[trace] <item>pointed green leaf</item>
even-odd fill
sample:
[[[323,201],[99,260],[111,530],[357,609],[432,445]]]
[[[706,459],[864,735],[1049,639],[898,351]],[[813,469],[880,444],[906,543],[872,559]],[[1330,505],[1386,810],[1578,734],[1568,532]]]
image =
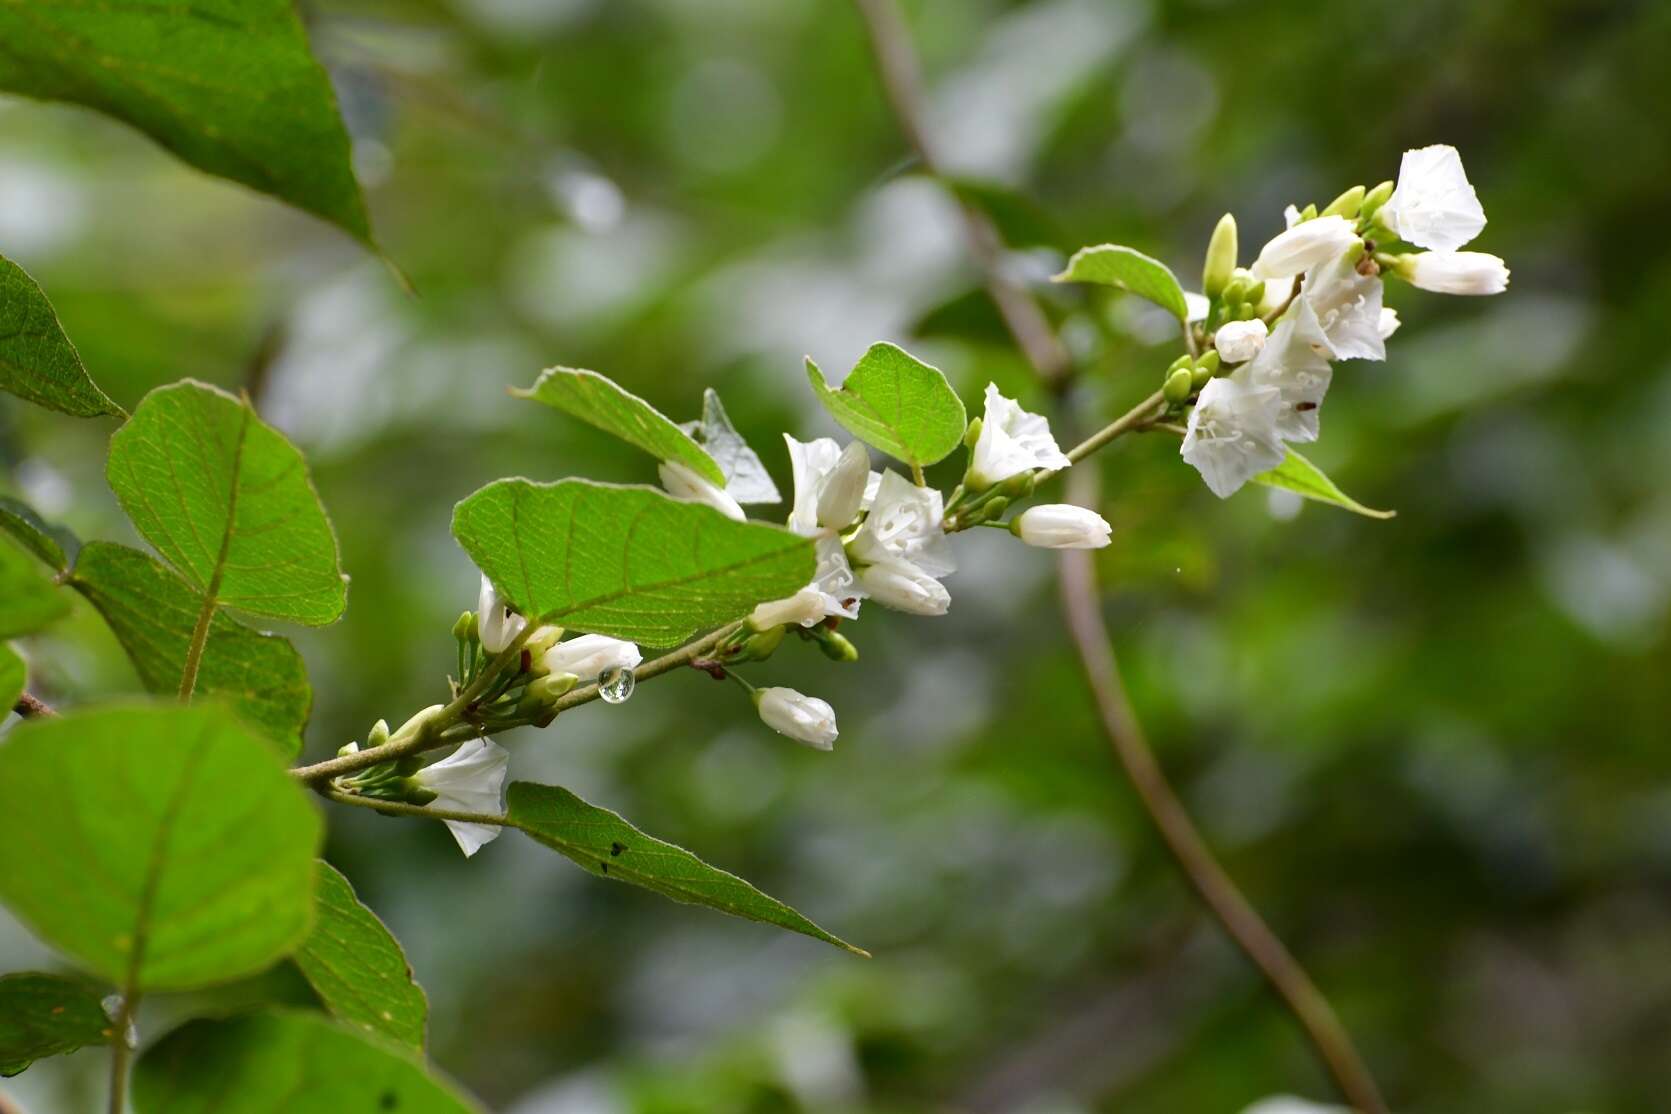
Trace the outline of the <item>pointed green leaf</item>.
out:
[[[400,945],[376,914],[358,900],[349,881],[328,863],[319,863],[316,896],[316,922],[313,930],[293,959],[329,1012],[345,1023],[420,1050],[424,1047],[428,1002],[415,978]]]
[[[536,620],[656,646],[673,646],[701,630],[744,617],[757,603],[790,595],[813,580],[815,561],[813,543],[777,526],[736,521],[709,507],[676,500],[654,489],[596,484],[578,479],[543,485],[518,478],[488,484],[455,507],[453,536],[518,610]]]
[[[66,101],[101,111],[134,126],[190,164],[274,196],[334,223],[367,244],[370,231],[361,195],[351,169],[349,144],[328,78],[309,51],[306,35],[291,0],[194,0],[189,4],[110,0],[100,3],[64,3],[59,0],[8,0],[0,6],[0,89],[35,98]]]
[[[0,388],[34,403],[75,416],[119,415],[124,413],[91,379],[42,290],[22,268],[0,255]],[[5,22],[4,10],[0,8],[0,27]],[[4,54],[0,52],[0,71],[4,66]]]
[[[153,390],[111,440],[106,479],[139,532],[199,591],[225,606],[269,618],[323,626],[339,617],[345,605],[346,585],[339,568],[336,538],[309,478],[303,455],[241,400],[209,385],[189,381]]]
[[[111,1036],[110,1023],[101,1005],[102,995],[98,988],[83,981],[55,975],[31,972],[0,976],[0,1076],[16,1076],[36,1060],[107,1041]]]
[[[144,1052],[135,1068],[132,1091],[135,1114],[481,1114],[481,1108],[432,1074],[410,1053],[345,1027],[315,1013],[276,1011],[223,1020],[200,1019],[181,1025]]]
[[[26,664],[13,648],[0,642],[0,720],[11,711],[24,690],[27,680]]]
[[[1141,296],[1169,311],[1181,322],[1187,319],[1188,310],[1183,290],[1175,276],[1164,264],[1134,249],[1119,245],[1105,244],[1081,249],[1071,257],[1065,270],[1052,278],[1058,282],[1084,282],[1113,286]]]
[[[0,529],[8,533],[42,560],[59,572],[66,571],[80,546],[79,540],[69,529],[46,522],[29,506],[15,499],[0,496]]]
[[[0,540],[0,639],[12,638],[31,633],[63,617],[69,611],[69,603],[50,578],[43,573],[35,560],[8,542]]]
[[[892,344],[877,343],[866,352],[839,388],[830,388],[817,364],[809,357],[805,360],[809,379],[817,396],[835,420],[857,437],[880,450],[914,466],[928,466],[944,458],[960,445],[967,425],[965,407],[942,373]]]
[[[725,478],[725,490],[741,505],[780,503],[781,496],[760,458],[737,431],[731,422],[716,391],[709,387],[705,392],[702,420],[681,426],[719,466]]]
[[[1389,519],[1396,516],[1396,511],[1374,509],[1367,507],[1346,495],[1319,469],[1306,458],[1289,447],[1285,460],[1275,468],[1254,478],[1254,482],[1296,493],[1305,498],[1333,505],[1358,514],[1377,519]]]
[[[658,460],[678,462],[717,486],[723,486],[727,480],[718,463],[681,428],[643,399],[625,390],[609,378],[591,370],[556,367],[544,371],[531,389],[512,389],[512,395],[537,401],[574,416],[651,454]]]
[[[268,746],[222,708],[134,704],[25,722],[0,743],[0,846],[6,849],[6,866],[0,873],[0,900],[39,937],[94,973],[132,991],[188,989],[251,974],[293,951],[311,928],[315,856],[321,833],[320,816]]]
[[[765,894],[737,876],[711,866],[685,850],[639,831],[616,813],[585,802],[565,789],[516,781],[508,790],[507,822],[596,875],[636,884],[679,902],[701,905],[738,917],[789,929],[866,957],[870,954],[833,936],[790,907]]]
[[[71,583],[99,611],[132,661],[143,685],[154,694],[172,696],[178,692],[189,646],[202,601],[183,580],[146,553],[113,543],[91,542],[80,553]],[[292,759],[299,751],[313,701],[304,661],[286,639],[249,629],[221,612],[212,616],[195,692],[223,698],[251,726],[274,742],[283,756]]]

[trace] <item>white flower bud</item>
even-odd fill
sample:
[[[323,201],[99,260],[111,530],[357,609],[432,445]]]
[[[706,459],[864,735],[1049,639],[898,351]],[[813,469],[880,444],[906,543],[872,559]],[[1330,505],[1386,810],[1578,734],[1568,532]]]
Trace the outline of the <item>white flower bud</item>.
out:
[[[478,606],[477,630],[482,647],[489,654],[497,654],[505,650],[522,631],[526,624],[525,618],[515,613],[497,591],[488,577],[484,574],[481,579]]]
[[[808,587],[787,598],[764,602],[756,606],[748,617],[748,625],[756,631],[764,631],[775,627],[796,624],[809,628],[821,621],[827,614],[825,594],[814,587]]]
[[[424,807],[446,810],[499,815],[503,813],[502,794],[510,755],[502,748],[488,739],[474,739],[464,743],[451,755],[418,771],[412,780],[437,796]],[[445,822],[467,858],[498,836],[502,830],[500,825],[449,821]]]
[[[1466,177],[1457,149],[1448,145],[1435,145],[1404,152],[1395,190],[1376,213],[1377,219],[1406,241],[1420,247],[1450,252],[1470,242],[1488,222],[1474,189]]]
[[[869,454],[862,443],[853,441],[843,450],[834,467],[823,479],[816,506],[816,516],[819,525],[827,529],[843,530],[850,526],[859,513],[870,474]]]
[[[1047,504],[1028,508],[1011,523],[1011,531],[1028,545],[1056,549],[1095,549],[1109,545],[1111,528],[1107,521],[1091,510],[1068,504]]]
[[[746,515],[734,497],[684,465],[674,461],[664,461],[659,464],[658,473],[664,488],[676,498],[709,506],[738,521],[746,521]]]
[[[1337,257],[1358,239],[1354,224],[1342,216],[1332,215],[1301,222],[1279,234],[1265,245],[1251,269],[1257,277],[1268,280],[1290,278],[1318,264]]]
[[[1399,256],[1395,272],[1418,288],[1439,293],[1459,295],[1491,295],[1503,292],[1508,286],[1510,273],[1504,261],[1493,254],[1467,251],[1448,252],[1432,251]]]
[[[634,643],[596,634],[586,634],[557,643],[544,654],[541,664],[546,673],[553,675],[568,673],[587,678],[595,678],[610,668],[634,669],[642,660],[642,654]]]
[[[831,750],[838,734],[834,711],[827,702],[785,687],[768,687],[757,690],[753,696],[761,719],[768,727],[803,744],[822,750]]]
[[[1251,320],[1227,322],[1215,332],[1214,345],[1225,364],[1242,363],[1255,357],[1263,347],[1269,331],[1264,320],[1256,318]]]
[[[859,582],[870,598],[888,607],[909,613],[926,616],[944,615],[949,609],[950,595],[941,583],[917,566],[905,560],[891,560],[862,567],[858,573]]]

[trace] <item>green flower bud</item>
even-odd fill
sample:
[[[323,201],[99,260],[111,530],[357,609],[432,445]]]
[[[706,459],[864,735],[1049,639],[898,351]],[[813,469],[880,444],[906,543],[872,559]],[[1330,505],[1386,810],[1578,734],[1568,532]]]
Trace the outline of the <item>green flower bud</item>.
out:
[[[1382,182],[1366,193],[1359,208],[1358,217],[1361,222],[1368,222],[1388,199],[1394,190],[1394,181],[1388,180]]]
[[[770,657],[781,643],[785,635],[785,627],[779,625],[754,633],[744,640],[738,656],[742,660],[763,661]]]
[[[817,628],[813,636],[818,643],[820,651],[830,660],[838,662],[856,662],[859,657],[859,652],[852,642],[836,631],[825,628]]]
[[[380,746],[388,742],[390,735],[390,729],[386,720],[380,719],[373,725],[368,734],[366,744],[368,748]]]
[[[1163,374],[1163,379],[1174,371],[1183,368],[1191,366],[1193,360],[1187,353],[1178,357],[1168,366]]]
[[[343,757],[358,753],[361,749],[358,742],[351,742],[339,748],[336,752],[338,756]]]
[[[1220,354],[1214,349],[1208,349],[1195,363],[1195,368],[1206,370],[1209,377],[1216,375],[1220,369],[1221,359]]]
[[[439,794],[408,777],[399,787],[400,791],[398,797],[391,797],[414,805],[423,806],[432,802],[438,798]]]
[[[1322,211],[1323,216],[1337,215],[1350,219],[1354,218],[1358,215],[1366,194],[1365,188],[1359,184],[1343,192]]]
[[[477,623],[475,612],[465,611],[461,615],[453,627],[452,632],[455,638],[462,642],[468,642],[476,637]]]
[[[978,416],[969,421],[962,441],[966,447],[972,450],[978,441],[983,422],[981,417]]]
[[[1194,372],[1190,369],[1181,367],[1169,373],[1163,385],[1163,396],[1168,403],[1175,406],[1181,405],[1188,399],[1194,388]]]
[[[1232,214],[1226,213],[1217,224],[1210,240],[1205,259],[1203,274],[1203,292],[1210,298],[1216,298],[1221,294],[1236,268],[1238,249],[1237,225]]]
[[[571,673],[558,673],[539,678],[528,684],[523,703],[531,702],[542,705],[553,703],[576,687],[579,682],[578,676]]]
[[[1299,216],[1301,222],[1309,221],[1314,219],[1319,215],[1315,203],[1310,203],[1300,211]]]

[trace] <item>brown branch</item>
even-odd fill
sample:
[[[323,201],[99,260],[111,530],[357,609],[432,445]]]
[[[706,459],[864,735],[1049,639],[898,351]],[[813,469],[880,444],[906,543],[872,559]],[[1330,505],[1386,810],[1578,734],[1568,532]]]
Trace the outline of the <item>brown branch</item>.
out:
[[[1215,860],[1152,755],[1125,689],[1103,620],[1090,552],[1063,552],[1061,585],[1064,612],[1110,741],[1152,822],[1206,907],[1259,970],[1293,1014],[1346,1098],[1365,1114],[1386,1114],[1386,1107],[1369,1072],[1328,1001]],[[1073,371],[1069,355],[1033,298],[1000,275],[998,266],[1003,244],[986,214],[962,204],[969,249],[984,271],[988,289],[1016,343],[1045,383],[1060,389]],[[885,93],[907,138],[930,173],[940,173],[925,127],[919,65],[897,0],[854,0],[871,40]],[[1093,469],[1072,469],[1069,474],[1070,500],[1088,506],[1095,502],[1096,475]],[[1150,415],[1154,400],[1150,398],[1127,415],[1135,427]]]
[[[12,710],[22,718],[41,718],[57,716],[57,712],[50,706],[32,694],[25,692],[20,694],[14,705]]]

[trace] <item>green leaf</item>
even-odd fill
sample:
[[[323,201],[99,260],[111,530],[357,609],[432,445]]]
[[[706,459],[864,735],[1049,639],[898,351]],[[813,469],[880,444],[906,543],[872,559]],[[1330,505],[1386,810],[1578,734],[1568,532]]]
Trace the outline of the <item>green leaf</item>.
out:
[[[69,613],[69,603],[50,578],[45,575],[33,559],[8,542],[0,541],[0,640],[32,633]]]
[[[371,910],[360,903],[347,879],[327,863],[319,863],[316,896],[317,919],[313,931],[292,958],[331,1014],[348,1024],[421,1050],[424,1046],[428,1003],[397,940]]]
[[[264,617],[320,626],[336,620],[345,606],[346,584],[339,568],[335,536],[308,476],[303,455],[274,429],[261,422],[247,403],[206,384],[187,381],[149,392],[130,419],[111,439],[106,476],[120,503],[142,535],[200,592],[219,604]]]
[[[740,504],[767,504],[781,502],[781,496],[760,458],[736,430],[729,418],[716,391],[709,387],[704,394],[703,416],[699,422],[689,423],[680,427],[693,438],[719,466],[725,478],[725,490]]]
[[[11,711],[24,690],[27,680],[27,671],[25,663],[15,650],[8,645],[0,643],[0,720]]]
[[[0,89],[35,98],[66,101],[101,111],[136,127],[193,166],[265,192],[333,223],[368,245],[371,237],[363,201],[351,169],[349,140],[339,116],[330,82],[312,55],[291,0],[194,0],[189,4],[112,0],[94,4],[41,0],[9,0],[0,6]]]
[[[1396,511],[1371,509],[1349,497],[1317,467],[1297,452],[1289,447],[1285,460],[1275,468],[1254,478],[1254,482],[1296,493],[1305,498],[1336,506],[1364,516],[1383,520],[1395,517]]]
[[[91,379],[42,290],[22,268],[0,255],[0,388],[34,403],[75,416],[121,415],[123,411]],[[0,7],[0,28],[6,23],[5,9]],[[0,52],[0,74],[5,70],[4,54]]]
[[[1151,257],[1126,246],[1106,244],[1082,248],[1071,257],[1065,270],[1052,278],[1058,282],[1086,282],[1113,286],[1141,296],[1169,311],[1181,322],[1187,319],[1188,311],[1182,287],[1168,267]]]
[[[126,651],[146,689],[161,696],[177,694],[201,601],[189,585],[146,553],[113,543],[91,542],[81,552],[70,584],[94,605]],[[278,745],[281,755],[292,759],[299,751],[312,703],[312,692],[302,658],[286,639],[249,629],[220,612],[212,616],[195,690],[199,694],[220,696],[250,725]]]
[[[277,1011],[224,1020],[197,1019],[180,1026],[143,1053],[135,1068],[132,1095],[136,1114],[480,1114],[480,1108],[449,1085],[430,1075],[416,1057],[312,1013]]]
[[[0,898],[38,937],[125,991],[187,989],[248,975],[291,953],[311,929],[314,859],[322,831],[319,815],[273,753],[224,709],[134,704],[25,722],[0,744],[0,847],[6,848],[6,868],[0,871]]]
[[[837,946],[865,958],[870,954],[833,936],[790,907],[761,892],[741,878],[706,864],[688,851],[640,832],[616,813],[589,804],[565,789],[516,781],[507,792],[507,822],[596,875],[638,885],[679,902],[705,906],[738,917],[781,927]]]
[[[758,602],[789,596],[812,580],[816,568],[813,542],[770,524],[737,522],[710,507],[676,500],[656,490],[567,480],[550,485],[510,478],[490,484],[457,504],[452,533],[480,568],[521,612],[535,620],[657,646],[676,645],[696,632],[745,616]]]
[[[0,1076],[16,1076],[36,1060],[109,1041],[111,1024],[102,1007],[100,989],[80,980],[42,973],[19,973],[0,976]]]
[[[606,376],[590,370],[556,367],[544,371],[531,389],[512,389],[512,395],[537,401],[564,412],[648,452],[658,460],[679,462],[716,486],[723,486],[727,479],[719,464],[681,428],[643,399],[625,390]]]
[[[940,370],[925,364],[890,343],[873,344],[852,370],[840,388],[830,388],[817,364],[808,356],[806,366],[811,385],[826,409],[841,425],[863,441],[915,467],[928,466],[946,457],[961,444],[966,426],[965,407]]]
[[[59,572],[67,570],[80,545],[79,539],[66,528],[48,523],[26,504],[8,497],[0,496],[0,527],[42,560]]]

